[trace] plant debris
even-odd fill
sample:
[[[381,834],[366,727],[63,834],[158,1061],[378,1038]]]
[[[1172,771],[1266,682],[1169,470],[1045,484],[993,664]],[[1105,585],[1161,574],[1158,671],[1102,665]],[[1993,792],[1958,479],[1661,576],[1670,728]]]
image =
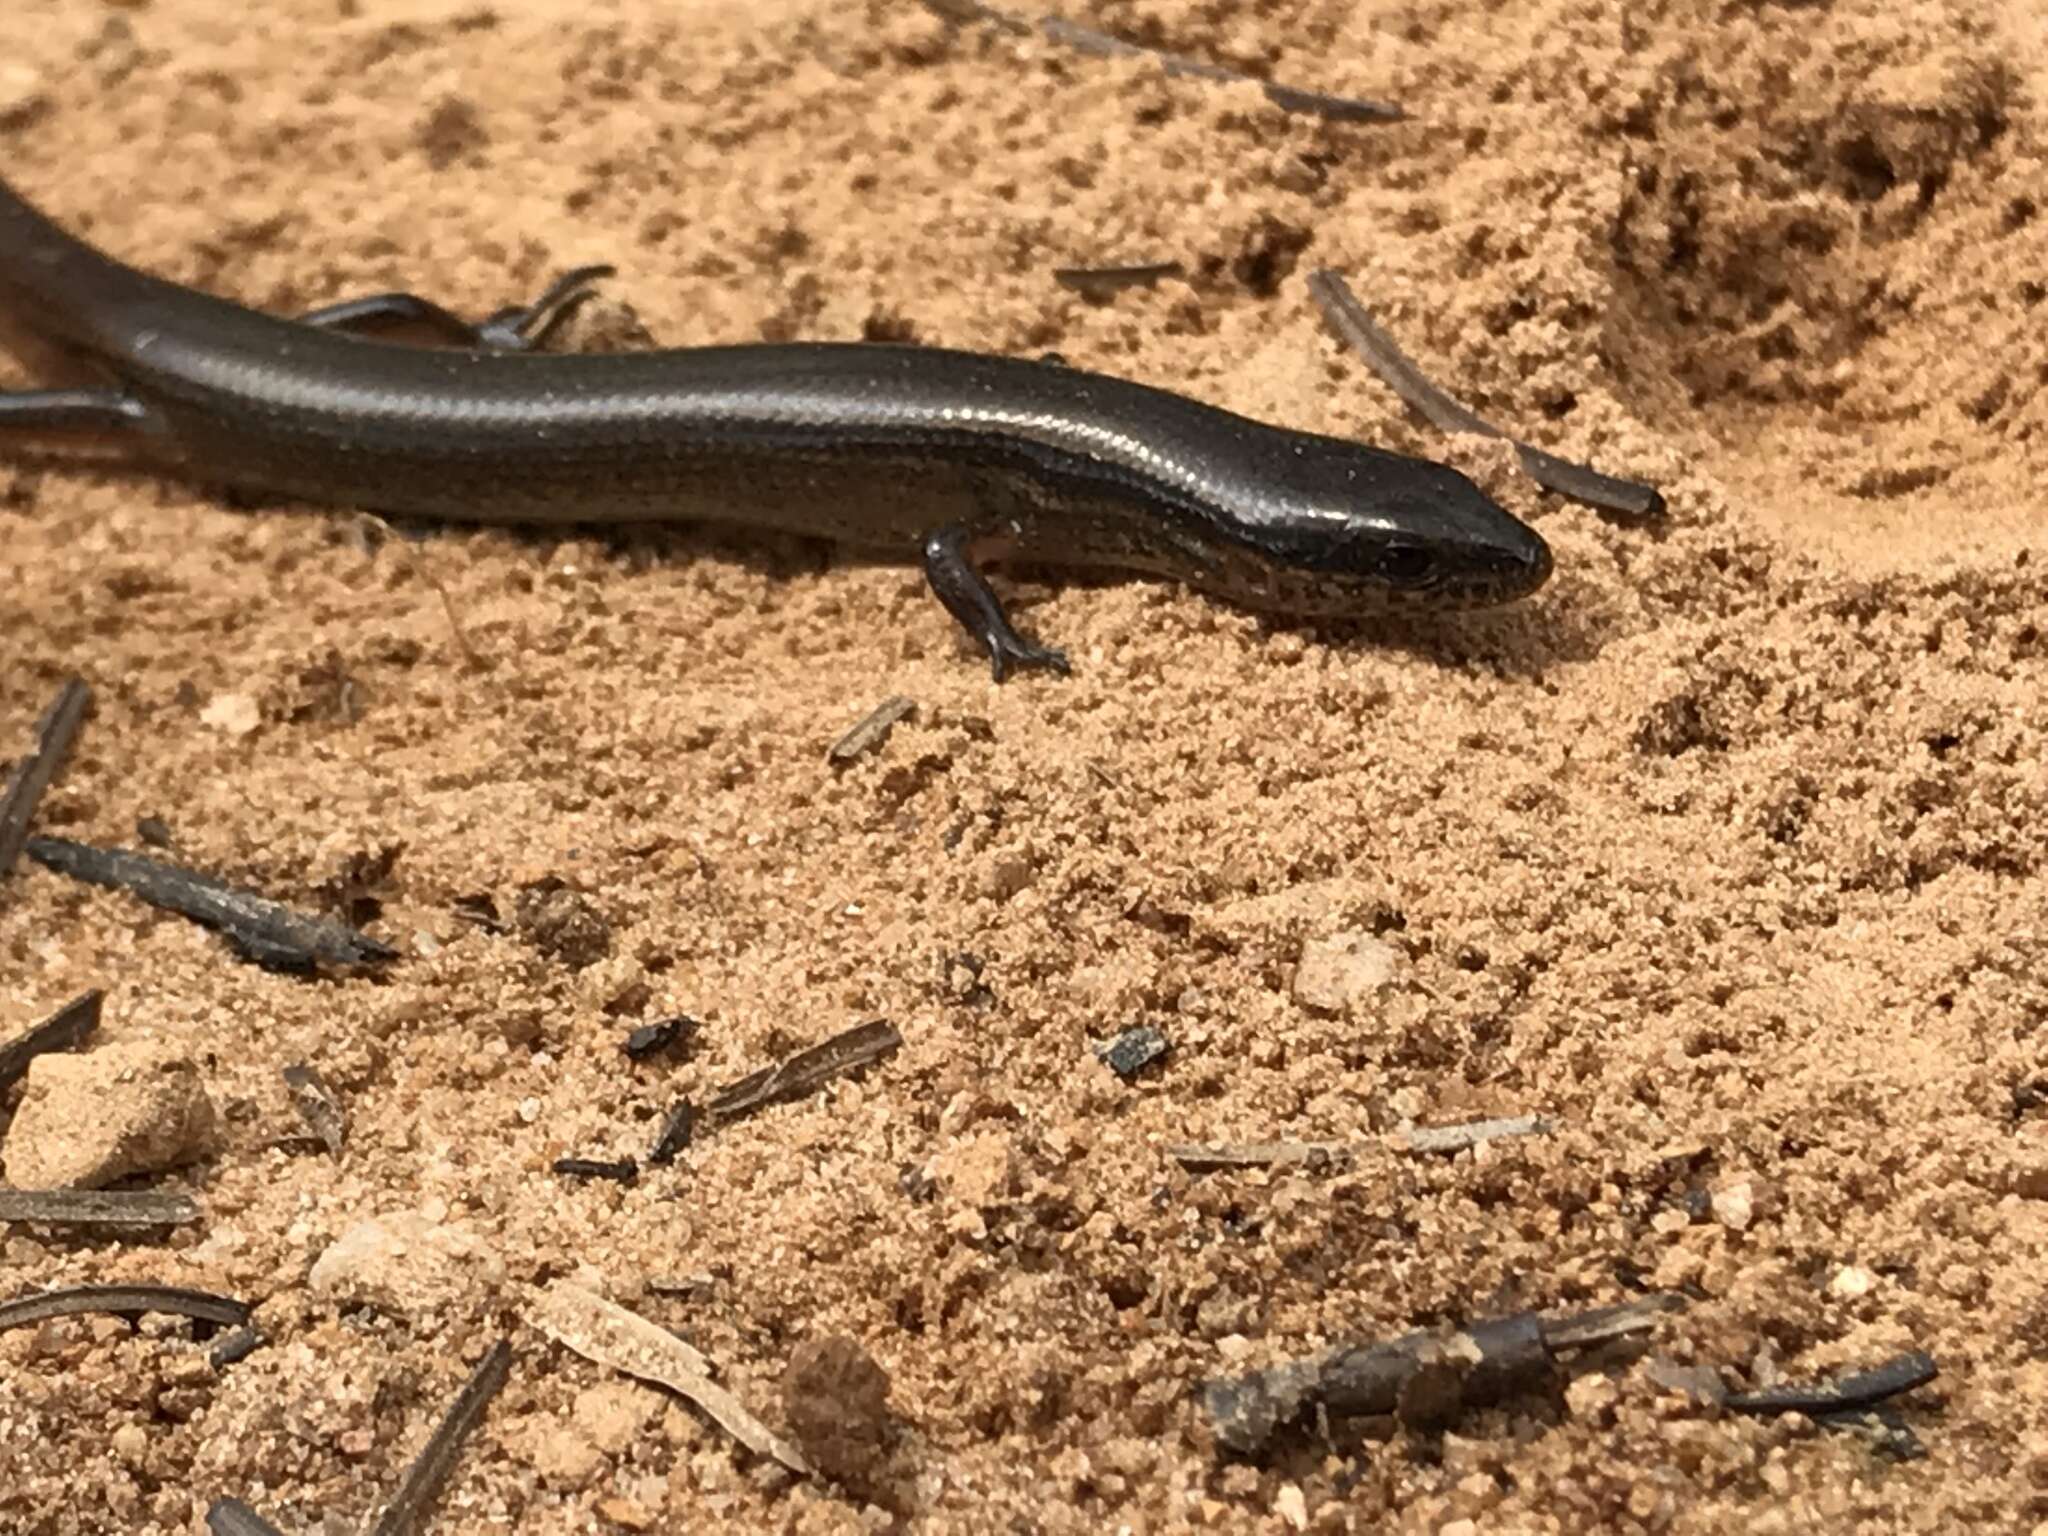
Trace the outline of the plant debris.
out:
[[[208,1508],[206,1522],[208,1529],[217,1536],[283,1536],[279,1530],[249,1505],[233,1498],[222,1498],[214,1501]]]
[[[160,1313],[184,1316],[229,1327],[246,1326],[253,1310],[248,1304],[222,1295],[177,1287],[142,1284],[136,1285],[81,1285],[22,1296],[0,1304],[0,1331],[61,1316],[89,1313],[119,1314]]]
[[[138,1228],[178,1226],[198,1220],[202,1211],[188,1196],[144,1191],[106,1191],[86,1189],[34,1190],[0,1189],[0,1222],[33,1223],[56,1226]]]
[[[488,893],[473,893],[455,899],[451,907],[452,915],[492,935],[510,932],[510,926],[501,917],[494,898]]]
[[[339,1156],[345,1144],[347,1129],[347,1118],[344,1108],[316,1069],[300,1062],[282,1068],[282,1076],[289,1089],[294,1107],[313,1134],[332,1156]]]
[[[637,1181],[639,1169],[635,1159],[604,1160],[570,1156],[556,1159],[551,1166],[556,1174],[570,1177],[604,1179],[630,1185]]]
[[[1090,300],[1100,300],[1127,288],[1154,285],[1165,279],[1181,276],[1184,270],[1182,263],[1170,260],[1161,262],[1097,267],[1067,267],[1053,269],[1053,278],[1060,285],[1077,291]]]
[[[971,0],[925,0],[928,9],[953,22],[980,22],[1017,35],[1036,30],[1050,40],[1089,55],[1101,57],[1143,57],[1155,60],[1167,74],[1230,83],[1246,82],[1258,85],[1272,103],[1284,110],[1342,122],[1395,122],[1407,117],[1403,109],[1391,103],[1330,95],[1265,81],[1236,70],[1162,50],[1138,45],[1055,16],[1029,21]]]
[[[4,1090],[25,1073],[30,1062],[38,1056],[51,1052],[76,1049],[97,1030],[105,992],[95,988],[68,1003],[55,1014],[0,1047],[0,1092]]]
[[[304,971],[324,966],[344,968],[382,964],[397,959],[397,951],[337,920],[299,913],[273,900],[229,886],[216,879],[126,850],[104,849],[67,840],[38,837],[27,841],[27,853],[45,866],[90,883],[125,890],[158,907],[169,909],[223,933],[245,957],[270,969]]]
[[[669,1165],[690,1142],[694,1131],[697,1112],[693,1104],[685,1100],[677,1103],[665,1117],[655,1143],[648,1156],[649,1163],[657,1165]]]
[[[676,1016],[636,1027],[626,1036],[621,1048],[628,1057],[635,1061],[647,1060],[681,1042],[686,1044],[701,1027],[699,1021],[686,1015]]]
[[[371,1536],[411,1536],[441,1491],[461,1447],[508,1376],[511,1359],[511,1343],[501,1338],[489,1349],[464,1384],[442,1420],[400,1482],[398,1490],[369,1529]]]
[[[219,1371],[239,1362],[270,1342],[261,1331],[253,1327],[244,1326],[233,1330],[214,1340],[208,1352],[208,1363],[214,1370]]]
[[[37,722],[35,746],[16,763],[0,796],[0,879],[11,873],[25,844],[29,827],[41,798],[66,759],[91,700],[91,691],[82,679],[74,676],[65,682]]]
[[[844,765],[884,744],[896,723],[914,716],[918,706],[914,700],[905,695],[894,695],[884,700],[839,738],[828,750],[827,760],[836,765]]]
[[[730,1121],[752,1113],[770,1104],[803,1096],[836,1077],[867,1067],[894,1053],[902,1045],[902,1036],[888,1020],[875,1020],[854,1027],[770,1067],[759,1070],[717,1092],[704,1111],[715,1120]]]
[[[1557,1354],[1646,1332],[1659,1316],[1681,1303],[1675,1296],[1657,1295],[1624,1305],[1553,1317],[1527,1312],[1476,1322],[1460,1330],[1412,1333],[1390,1341],[1337,1347],[1315,1356],[1205,1385],[1203,1399],[1220,1449],[1250,1459],[1264,1454],[1284,1431],[1310,1422],[1389,1414],[1409,1428],[1428,1431],[1448,1427],[1466,1411],[1522,1394],[1554,1389],[1559,1375]]]
[[[808,1476],[811,1469],[797,1447],[771,1430],[725,1389],[714,1383],[711,1363],[689,1344],[644,1317],[572,1282],[560,1281],[533,1293],[526,1317],[533,1326],[568,1349],[600,1365],[671,1388],[689,1400],[749,1449],[778,1461],[791,1472]]]
[[[1340,274],[1321,268],[1308,278],[1309,291],[1334,331],[1411,407],[1446,434],[1467,433],[1508,441],[1515,449],[1524,472],[1541,487],[1586,504],[1637,518],[1661,517],[1666,507],[1660,492],[1646,484],[1604,474],[1512,438],[1452,398],[1430,381],[1370,314]]]
[[[1169,1049],[1169,1042],[1163,1032],[1152,1026],[1142,1026],[1126,1030],[1112,1038],[1094,1044],[1095,1056],[1127,1082],[1149,1065],[1163,1058]]]
[[[1382,1145],[1377,1142],[1330,1142],[1276,1141],[1255,1143],[1203,1144],[1184,1143],[1169,1146],[1166,1153],[1191,1173],[1293,1166],[1326,1167],[1348,1165],[1363,1151]]]
[[[1441,1127],[1403,1129],[1385,1137],[1341,1142],[1274,1141],[1253,1143],[1177,1144],[1167,1147],[1168,1155],[1192,1173],[1285,1166],[1344,1167],[1371,1152],[1391,1149],[1421,1154],[1451,1154],[1495,1140],[1549,1133],[1552,1124],[1537,1115],[1477,1121]]]
[[[1538,1116],[1531,1116],[1491,1119],[1443,1127],[1406,1129],[1396,1134],[1409,1150],[1418,1153],[1450,1154],[1494,1140],[1546,1134],[1551,1126]]]

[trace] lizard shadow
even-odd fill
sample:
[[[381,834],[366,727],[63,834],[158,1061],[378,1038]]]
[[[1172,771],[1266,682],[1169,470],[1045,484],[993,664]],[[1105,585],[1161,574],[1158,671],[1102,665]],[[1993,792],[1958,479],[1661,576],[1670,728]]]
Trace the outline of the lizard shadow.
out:
[[[1301,620],[1258,614],[1197,593],[1195,598],[1254,619],[1263,633],[1292,633],[1347,653],[1388,650],[1450,669],[1484,667],[1507,676],[1535,678],[1554,666],[1591,661],[1629,628],[1621,607],[1595,583],[1565,571],[1530,598],[1497,608],[1433,612],[1422,608],[1344,619]],[[711,523],[620,525],[562,523],[542,526],[491,525],[488,532],[536,551],[569,539],[591,543],[628,568],[680,565],[706,559],[735,565],[769,582],[839,569],[888,570],[921,575],[914,552],[897,558],[796,534],[729,529]],[[1008,587],[1007,606],[1021,620],[1044,599],[1017,586],[1109,591],[1137,583],[1173,591],[1172,581],[1106,571],[1068,571],[1024,564],[997,566],[990,574],[999,588]],[[466,526],[440,521],[385,518],[384,522],[409,542],[446,536]]]
[[[1448,668],[1486,667],[1508,676],[1532,678],[1557,665],[1590,661],[1630,628],[1621,605],[1597,584],[1566,569],[1532,597],[1498,608],[1461,611],[1407,610],[1343,619],[1305,620],[1250,614],[1264,633],[1294,633],[1345,652],[1393,651]],[[570,540],[589,542],[631,570],[712,560],[731,563],[769,581],[845,568],[919,571],[915,550],[898,557],[843,547],[800,534],[729,528],[713,523],[581,524],[489,524],[371,514],[392,535],[408,543],[487,533],[536,551]],[[164,481],[163,470],[60,449],[9,454],[9,466],[26,472],[57,471],[104,479]],[[998,566],[991,574],[999,585],[1012,586],[1019,580],[1035,585],[1107,591],[1136,582],[1171,590],[1172,581],[1099,570],[1070,571],[1025,564]],[[195,476],[179,477],[189,489],[241,512],[279,511],[326,519],[340,537],[366,524],[305,503],[225,489]],[[1037,605],[1032,596],[1018,595],[1010,605],[1021,616]],[[1236,614],[1249,613],[1221,599],[1200,597]]]

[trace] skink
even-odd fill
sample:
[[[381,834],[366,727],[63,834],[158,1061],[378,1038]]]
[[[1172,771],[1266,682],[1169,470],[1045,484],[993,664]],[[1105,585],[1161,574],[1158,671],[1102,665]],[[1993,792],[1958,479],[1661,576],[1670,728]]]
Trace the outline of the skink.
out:
[[[1552,568],[1546,543],[1451,468],[1328,437],[1268,426],[1173,393],[1058,364],[918,346],[848,343],[731,345],[627,354],[551,354],[536,345],[605,268],[571,273],[538,301],[473,325],[415,295],[377,295],[287,320],[144,274],[73,238],[0,182],[0,336],[59,388],[0,394],[0,435],[89,434],[117,438],[153,465],[259,493],[398,514],[490,524],[701,520],[795,532],[922,563],[934,594],[988,652],[998,681],[1014,668],[1067,668],[1063,653],[1020,636],[978,568],[993,561],[1114,569],[1178,580],[1253,610],[1306,618],[1348,616],[1399,607],[1473,607],[1509,600],[1540,587]],[[447,345],[408,345],[387,334],[392,321],[426,325]]]

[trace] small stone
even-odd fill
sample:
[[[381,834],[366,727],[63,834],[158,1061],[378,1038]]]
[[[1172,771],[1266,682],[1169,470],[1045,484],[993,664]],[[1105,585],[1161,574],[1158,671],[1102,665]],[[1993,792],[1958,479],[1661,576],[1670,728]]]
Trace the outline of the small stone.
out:
[[[1754,1189],[1751,1181],[1744,1179],[1729,1182],[1716,1188],[1710,1195],[1710,1208],[1714,1218],[1719,1224],[1734,1231],[1746,1231],[1754,1219],[1755,1212]]]
[[[1359,931],[1344,931],[1304,943],[1292,989],[1297,1000],[1311,1008],[1335,1014],[1353,1013],[1372,1003],[1395,978],[1402,959],[1401,953],[1378,937]]]
[[[1228,1365],[1242,1365],[1249,1361],[1255,1352],[1255,1346],[1251,1339],[1242,1335],[1232,1334],[1216,1340],[1217,1354]]]
[[[1002,1206],[1012,1194],[1015,1174],[1014,1155],[1009,1137],[997,1132],[971,1137],[939,1153],[929,1164],[929,1173],[936,1183],[955,1199],[972,1208],[984,1210]]]
[[[260,707],[255,699],[245,694],[223,694],[214,696],[200,713],[201,723],[231,736],[245,736],[254,732],[261,724]]]
[[[1111,1039],[1097,1043],[1094,1048],[1097,1056],[1119,1076],[1127,1080],[1137,1075],[1142,1069],[1163,1057],[1169,1048],[1167,1037],[1156,1027],[1142,1026],[1127,1030]]]
[[[1619,1389],[1613,1380],[1601,1374],[1588,1374],[1574,1378],[1565,1389],[1566,1405],[1573,1418],[1599,1427],[1610,1423],[1620,1396]]]
[[[356,1223],[326,1248],[312,1266],[308,1281],[314,1292],[331,1300],[366,1304],[400,1317],[443,1308],[477,1291],[497,1288],[504,1280],[504,1264],[487,1243],[461,1224],[435,1221],[422,1212],[396,1212]]]
[[[578,971],[605,957],[612,947],[611,925],[587,898],[552,876],[524,887],[517,895],[515,910],[519,926],[536,949]]]
[[[823,1475],[856,1491],[871,1485],[881,1473],[895,1425],[888,1407],[889,1378],[859,1342],[841,1334],[801,1343],[794,1351],[782,1381],[785,1411],[792,1436],[815,1468]]]
[[[1877,1277],[1873,1272],[1860,1266],[1846,1265],[1836,1271],[1829,1283],[1829,1293],[1839,1299],[1852,1300],[1867,1296],[1877,1285]]]
[[[997,901],[1006,901],[1028,887],[1034,878],[1034,871],[1029,861],[1019,856],[1004,856],[996,859],[985,872],[983,886],[985,894]]]
[[[639,1531],[649,1529],[653,1524],[653,1514],[643,1505],[628,1497],[615,1495],[598,1500],[596,1507],[598,1514],[607,1521],[622,1528]]]
[[[106,1046],[86,1054],[53,1053],[36,1057],[28,1068],[22,1100],[6,1133],[5,1172],[7,1182],[20,1189],[97,1188],[129,1175],[179,1166],[205,1156],[214,1146],[218,1119],[190,1054],[163,1042],[144,1042]]]
[[[1305,1494],[1298,1484],[1289,1483],[1283,1485],[1275,1496],[1274,1511],[1288,1526],[1297,1531],[1305,1531],[1308,1526],[1308,1512]]]

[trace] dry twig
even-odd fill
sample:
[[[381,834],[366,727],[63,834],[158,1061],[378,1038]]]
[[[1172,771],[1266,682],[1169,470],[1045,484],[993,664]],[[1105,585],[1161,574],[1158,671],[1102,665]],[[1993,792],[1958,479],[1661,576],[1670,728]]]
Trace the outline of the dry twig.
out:
[[[1646,1332],[1660,1315],[1681,1303],[1673,1296],[1653,1296],[1627,1305],[1550,1318],[1531,1311],[1477,1322],[1463,1329],[1409,1334],[1389,1341],[1339,1347],[1232,1379],[1210,1382],[1203,1393],[1218,1445],[1239,1457],[1263,1455],[1284,1431],[1307,1422],[1390,1414],[1413,1429],[1437,1429],[1453,1423],[1464,1411],[1555,1386],[1559,1372],[1557,1354]]]
[[[1309,276],[1309,290],[1330,325],[1407,404],[1445,434],[1468,433],[1508,441],[1515,449],[1524,472],[1540,486],[1589,505],[1639,518],[1659,517],[1666,506],[1659,491],[1643,483],[1610,476],[1513,439],[1438,388],[1376,322],[1339,273],[1324,268]]]
[[[509,1373],[511,1350],[508,1340],[500,1339],[491,1347],[460,1390],[443,1419],[401,1480],[400,1486],[370,1530],[372,1536],[409,1536],[420,1528],[421,1519],[436,1500],[462,1446]]]
[[[344,968],[383,963],[397,958],[397,952],[338,920],[302,914],[273,900],[229,886],[215,878],[121,849],[103,849],[67,840],[34,837],[25,844],[29,855],[48,867],[90,883],[126,890],[154,905],[171,910],[220,931],[248,958],[267,967],[302,970],[324,965]]]
[[[82,678],[69,678],[37,722],[35,747],[15,765],[4,790],[0,792],[0,878],[12,872],[27,837],[28,829],[40,799],[67,756],[92,696]]]

